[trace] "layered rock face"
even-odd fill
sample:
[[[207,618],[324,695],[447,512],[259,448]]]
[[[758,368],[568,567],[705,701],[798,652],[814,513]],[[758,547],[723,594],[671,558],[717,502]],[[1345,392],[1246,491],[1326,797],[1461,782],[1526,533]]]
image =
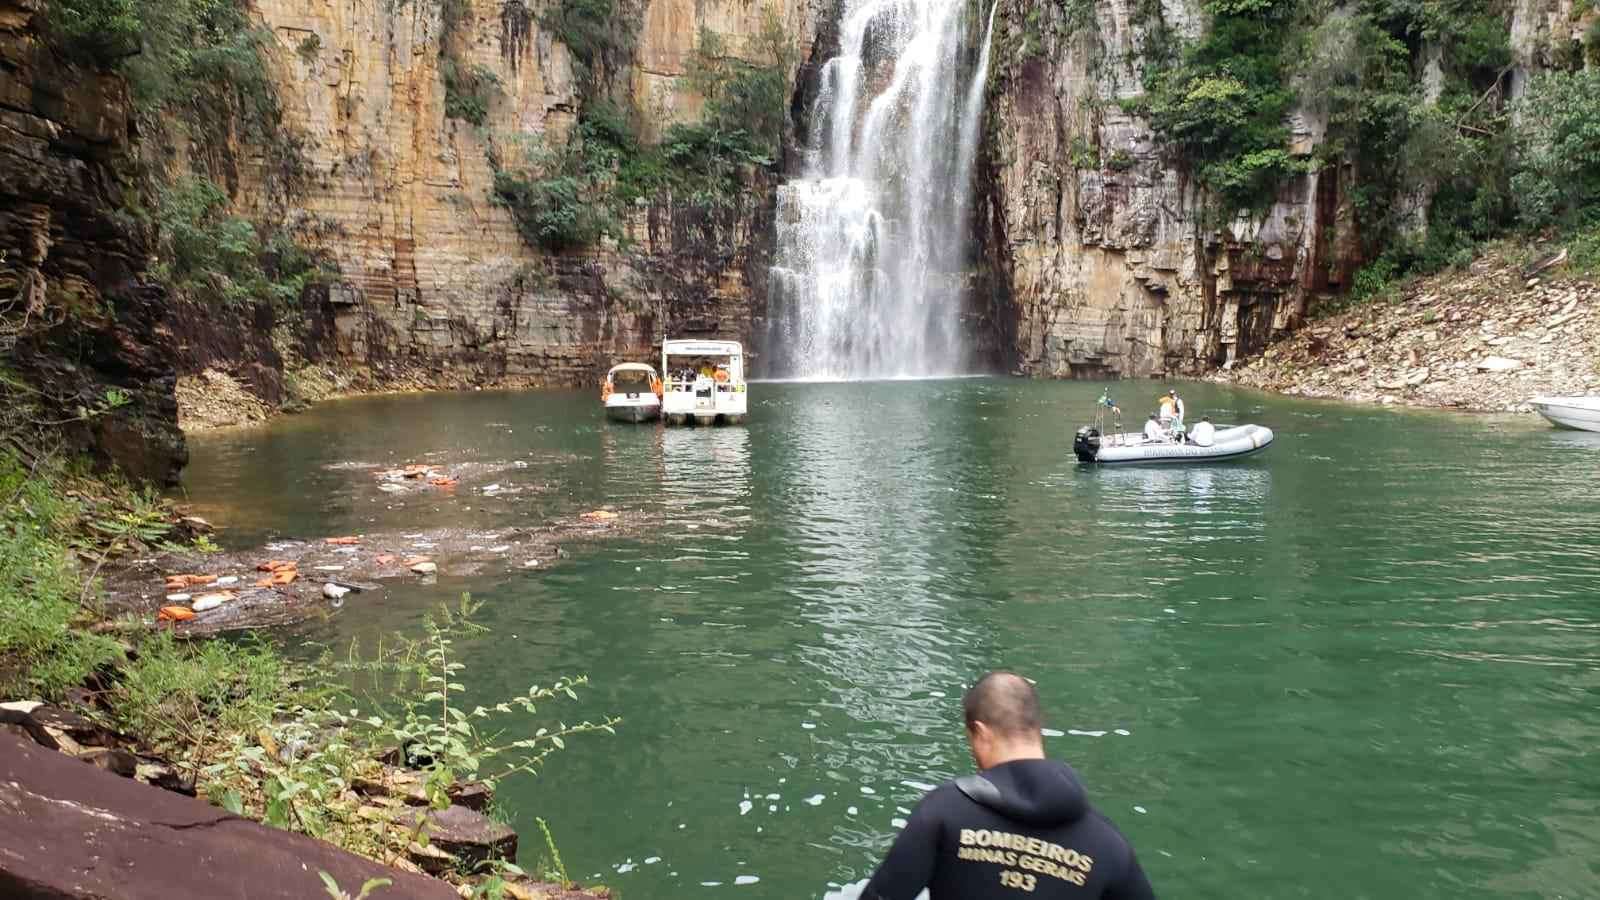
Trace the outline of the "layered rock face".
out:
[[[1293,178],[1265,213],[1219,223],[1205,212],[1204,198],[1176,161],[1166,157],[1147,123],[1120,110],[1117,100],[1139,96],[1142,34],[1134,0],[1106,0],[1093,4],[1093,26],[1067,24],[1065,8],[1000,0],[1002,19],[1014,37],[1028,19],[1046,37],[1044,51],[998,72],[989,160],[993,170],[987,228],[991,264],[1007,274],[1015,317],[1015,368],[1023,374],[1056,377],[1198,373],[1259,349],[1272,337],[1300,321],[1313,294],[1345,284],[1357,260],[1341,169]],[[1176,34],[1197,36],[1205,15],[1198,0],[1160,0],[1160,17]],[[1323,126],[1312,115],[1298,114],[1291,153],[1309,155]]]
[[[619,358],[647,359],[663,335],[704,335],[749,340],[770,254],[770,187],[761,173],[751,173],[752,192],[737,208],[712,217],[665,196],[635,206],[624,222],[626,240],[554,255],[526,245],[507,211],[491,203],[492,155],[518,154],[529,141],[558,147],[576,120],[582,93],[571,52],[541,24],[553,4],[512,0],[464,0],[447,27],[439,0],[363,0],[353,5],[324,0],[255,0],[259,16],[278,38],[272,54],[286,126],[303,137],[310,178],[295,204],[335,257],[340,276],[329,292],[338,356],[381,374],[387,370],[431,373],[438,384],[493,380],[529,383],[583,381]],[[686,66],[702,26],[721,35],[730,54],[750,46],[769,7],[740,0],[649,0],[617,11],[639,19],[630,59],[609,77],[611,94],[640,113],[644,138],[653,139],[670,123],[696,119],[702,102],[685,83]],[[500,80],[481,127],[447,117],[441,41],[458,65],[484,67]],[[778,0],[772,8],[792,36],[812,34],[816,13],[804,0]],[[258,185],[243,184],[237,195],[242,204],[266,195]]]
[[[24,397],[0,396],[0,404],[34,403],[47,423],[59,423],[69,442],[104,463],[118,462],[133,477],[172,482],[188,456],[177,426],[164,291],[141,280],[148,259],[143,237],[121,210],[133,183],[127,173],[133,144],[128,96],[121,77],[69,64],[40,40],[43,0],[0,0],[0,366],[14,370],[26,384]]]

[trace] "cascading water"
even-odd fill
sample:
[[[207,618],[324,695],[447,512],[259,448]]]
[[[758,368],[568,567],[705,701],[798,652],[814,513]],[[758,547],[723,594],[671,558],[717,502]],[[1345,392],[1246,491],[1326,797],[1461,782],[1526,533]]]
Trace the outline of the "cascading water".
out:
[[[812,114],[805,176],[780,187],[777,202],[777,258],[771,274],[772,310],[768,344],[774,375],[826,379],[918,376],[960,373],[967,368],[965,343],[959,329],[972,183],[994,18],[990,7],[975,71],[964,91],[960,84],[976,29],[968,14],[970,0],[845,0],[838,55],[824,65]]]

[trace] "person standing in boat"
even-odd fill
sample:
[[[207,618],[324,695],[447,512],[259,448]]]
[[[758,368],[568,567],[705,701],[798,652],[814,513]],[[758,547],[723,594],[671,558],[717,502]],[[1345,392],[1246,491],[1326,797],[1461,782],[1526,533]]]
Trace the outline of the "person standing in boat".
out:
[[[1163,427],[1168,427],[1176,415],[1175,394],[1170,390],[1160,397],[1160,407],[1158,415],[1159,424]]]
[[[991,672],[979,680],[962,698],[967,743],[981,772],[949,781],[927,794],[914,810],[884,860],[860,894],[860,900],[911,900],[926,887],[932,900],[1012,900],[1024,896],[1046,900],[1154,900],[1155,895],[1126,838],[1088,802],[1086,792],[1075,771],[1065,763],[1045,758],[1037,692],[1029,681],[1011,672]]]

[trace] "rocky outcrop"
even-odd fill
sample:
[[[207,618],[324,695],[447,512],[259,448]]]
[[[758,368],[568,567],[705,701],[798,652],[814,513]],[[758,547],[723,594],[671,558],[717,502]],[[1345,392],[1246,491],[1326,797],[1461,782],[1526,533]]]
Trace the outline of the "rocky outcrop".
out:
[[[1045,42],[1034,54],[1011,52],[994,75],[989,152],[992,186],[984,224],[991,264],[1006,273],[1015,320],[1015,369],[1023,374],[1056,377],[1197,373],[1255,351],[1303,319],[1310,296],[1344,286],[1356,262],[1343,168],[1293,178],[1266,212],[1218,222],[1183,166],[1163,148],[1147,123],[1118,104],[1140,94],[1141,48],[1153,14],[1178,35],[1198,35],[1205,15],[1198,0],[1165,0],[1155,5],[1122,0],[1060,6],[1001,0],[999,45],[1014,49],[1033,39]],[[1324,126],[1313,114],[1296,115],[1291,153],[1309,155]],[[1087,21],[1068,21],[1069,8],[1087,8]]]
[[[130,191],[131,116],[125,84],[120,77],[68,63],[43,42],[38,20],[43,0],[0,0],[0,367],[15,369],[27,386],[24,398],[5,397],[6,405],[31,400],[45,421],[59,423],[72,444],[105,464],[118,463],[133,476],[164,482],[173,481],[188,455],[175,422],[174,373],[167,350],[166,293],[142,279],[147,257],[143,237],[123,213],[123,199]],[[117,403],[108,403],[107,390],[116,390]]]
[[[204,802],[156,789],[90,766],[0,728],[0,895],[19,898],[81,898],[142,896],[200,900],[237,895],[244,884],[252,897],[297,899],[327,895],[320,873],[325,873],[353,896],[369,878],[388,878],[393,884],[379,895],[447,900],[459,895],[446,883],[382,866],[316,840],[236,817]]]
[[[625,217],[623,241],[553,254],[526,245],[508,212],[490,202],[495,160],[521,153],[529,142],[558,147],[576,121],[584,89],[571,52],[543,24],[559,3],[522,4],[522,0],[463,0],[447,23],[439,2],[340,4],[327,0],[255,0],[255,10],[277,38],[270,52],[286,126],[302,137],[307,178],[290,214],[324,236],[339,271],[327,297],[333,324],[330,342],[344,363],[394,375],[422,371],[443,384],[495,380],[523,383],[585,381],[619,357],[647,358],[663,334],[700,334],[749,339],[758,318],[770,245],[771,183],[765,173],[750,172],[751,194],[734,208],[714,216],[671,196],[641,202]],[[778,0],[770,5],[734,0],[649,0],[618,9],[636,33],[624,65],[609,80],[609,93],[636,113],[644,139],[654,139],[670,123],[695,119],[702,103],[685,81],[686,67],[702,27],[720,35],[731,54],[750,48],[769,8],[792,36],[812,33],[816,14],[806,0]],[[446,116],[445,64],[491,71],[498,80],[480,127]],[[242,206],[265,201],[263,171],[236,194]]]
[[[1490,255],[1476,261],[1469,270],[1416,281],[1390,299],[1313,321],[1294,336],[1267,349],[1261,357],[1217,373],[1215,380],[1299,396],[1483,411],[1526,411],[1533,396],[1587,395],[1600,391],[1600,286],[1589,280],[1565,280],[1559,262],[1538,273],[1525,272],[1500,255]]]

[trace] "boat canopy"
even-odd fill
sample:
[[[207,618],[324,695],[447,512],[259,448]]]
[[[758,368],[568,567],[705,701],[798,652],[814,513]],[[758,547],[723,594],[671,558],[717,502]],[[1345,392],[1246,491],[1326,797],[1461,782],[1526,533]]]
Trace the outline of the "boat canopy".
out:
[[[663,342],[663,356],[722,356],[737,357],[742,355],[742,346],[736,341],[695,340],[668,340]]]
[[[703,340],[663,340],[662,349],[663,371],[672,377],[673,368],[672,359],[702,361],[710,364],[725,365],[732,384],[744,381],[742,345],[735,341]],[[689,364],[690,371],[697,367]]]
[[[608,372],[606,377],[610,379],[622,372],[639,372],[644,374],[653,379],[656,374],[656,370],[652,366],[642,363],[629,362],[617,365],[611,368]]]

